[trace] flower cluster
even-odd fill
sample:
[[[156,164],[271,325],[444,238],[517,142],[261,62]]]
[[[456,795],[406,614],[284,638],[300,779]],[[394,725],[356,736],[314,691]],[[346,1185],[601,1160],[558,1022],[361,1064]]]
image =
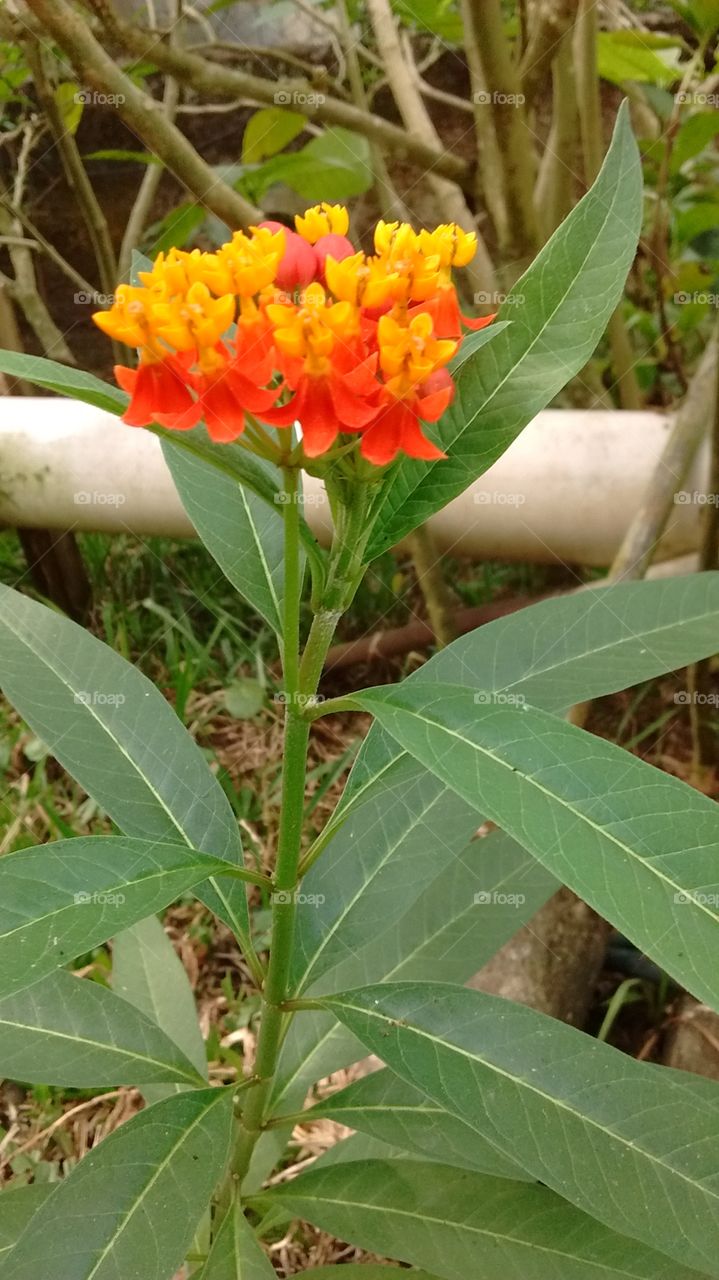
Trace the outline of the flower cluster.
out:
[[[462,327],[483,328],[493,317],[470,321],[460,313],[451,270],[468,264],[476,249],[475,237],[452,224],[416,232],[407,224],[379,222],[375,230],[373,255],[356,252],[348,237],[348,212],[342,207],[323,204],[296,218],[296,232],[270,221],[237,233],[215,252],[170,250],[139,276],[140,285],[119,285],[112,308],[93,317],[104,333],[139,350],[138,368],[116,367],[117,382],[132,396],[123,420],[132,425],[158,424],[178,430],[190,429],[203,419],[213,440],[227,443],[243,433],[247,413],[276,428],[300,424],[305,455],[312,459],[329,452],[341,434],[358,435],[362,457],[381,467],[401,453],[427,460],[445,456],[425,435],[420,423],[437,421],[452,400],[454,386],[447,368],[461,341]]]

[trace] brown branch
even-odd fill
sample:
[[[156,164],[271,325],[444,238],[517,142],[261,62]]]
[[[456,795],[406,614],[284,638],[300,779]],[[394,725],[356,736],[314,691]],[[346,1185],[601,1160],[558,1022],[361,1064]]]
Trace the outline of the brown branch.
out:
[[[197,201],[231,227],[250,225],[261,217],[261,212],[221,180],[178,129],[167,119],[154,99],[137,87],[112,59],[94,37],[86,21],[64,0],[26,0],[29,9],[72,62],[78,75],[87,86],[115,98],[118,113],[128,126],[183,184]],[[147,54],[158,63],[156,52],[148,47]]]
[[[519,262],[530,258],[540,245],[540,233],[534,209],[533,191],[536,173],[536,160],[532,135],[527,126],[523,105],[524,101],[521,82],[504,33],[501,0],[468,0],[474,34],[481,57],[487,88],[486,111],[491,109],[499,145],[500,168],[498,176],[502,186],[508,217],[511,256]]]
[[[531,27],[528,41],[519,65],[519,77],[527,106],[531,108],[540,89],[547,78],[564,37],[571,28],[576,10],[576,0],[540,0],[533,6]]]

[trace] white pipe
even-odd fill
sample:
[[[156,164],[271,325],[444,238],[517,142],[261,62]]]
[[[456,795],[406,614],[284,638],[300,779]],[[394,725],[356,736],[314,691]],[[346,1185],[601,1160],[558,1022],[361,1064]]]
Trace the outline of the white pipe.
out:
[[[600,566],[611,563],[659,458],[670,427],[669,419],[652,412],[547,410],[539,415],[489,471],[430,521],[439,549],[476,557],[542,561],[565,561]],[[0,525],[188,536],[194,532],[176,493],[157,439],[148,432],[123,426],[113,415],[67,399],[18,397],[0,399]],[[683,489],[691,498],[675,506],[656,558],[669,559],[697,549],[709,455],[700,455]],[[327,537],[329,515],[319,482],[307,476],[305,516],[321,538]]]

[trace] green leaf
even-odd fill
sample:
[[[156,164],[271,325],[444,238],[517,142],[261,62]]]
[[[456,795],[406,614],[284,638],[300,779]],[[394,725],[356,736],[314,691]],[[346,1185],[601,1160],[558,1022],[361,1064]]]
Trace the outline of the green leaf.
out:
[[[56,85],[53,96],[64,130],[71,135],[75,135],[77,131],[83,113],[84,99],[77,82],[61,82]]]
[[[79,1088],[166,1082],[179,1082],[195,1087],[204,1080],[174,1042],[138,1010],[96,982],[77,978],[61,969],[22,991],[0,1000],[0,1074],[19,1081],[70,1086]]]
[[[672,147],[670,161],[670,172],[675,175],[687,161],[693,158],[706,148],[719,133],[719,116],[715,110],[707,112],[698,112],[687,117],[682,124],[677,133]]]
[[[324,1117],[376,1138],[394,1147],[417,1153],[431,1161],[515,1180],[532,1180],[515,1162],[506,1159],[491,1141],[479,1136],[476,1131],[385,1068],[361,1078],[303,1113],[308,1124]]]
[[[128,396],[122,391],[79,369],[71,368],[47,359],[6,350],[0,350],[0,372],[28,381],[39,387],[85,402],[114,414],[121,414],[128,405]]]
[[[130,664],[74,622],[0,584],[0,683],[9,700],[61,763],[128,836],[161,841],[185,840],[191,847],[239,864],[242,856],[239,832],[229,803],[202,754],[157,688]],[[249,926],[245,885],[233,878],[215,876],[198,887],[197,895],[224,920],[240,940],[248,936]]]
[[[3,1280],[39,1280],[51,1276],[56,1280],[168,1280],[182,1263],[196,1229],[227,1160],[232,1126],[232,1090],[213,1089],[181,1094],[144,1110],[98,1144],[55,1189],[5,1260]]]
[[[269,507],[265,501],[229,476],[217,471],[211,463],[191,455],[168,440],[163,440],[163,453],[184,507],[203,542],[229,581],[279,635],[282,628],[282,601],[284,586],[284,532],[281,506]]]
[[[31,1185],[16,1187],[11,1183],[0,1195],[0,1262],[5,1255],[28,1225],[30,1220],[54,1189],[51,1183],[35,1183]]]
[[[162,161],[152,153],[122,149],[109,148],[111,149],[102,149],[86,154],[83,158],[87,160],[109,160],[119,162],[129,162],[145,166],[154,164],[161,165]],[[154,253],[160,251],[153,246]]]
[[[5,854],[0,860],[0,995],[8,995],[34,983],[41,977],[65,965],[148,914],[160,910],[198,882],[222,869],[224,863],[197,853],[184,844],[159,843],[120,836],[74,838]]]
[[[678,1073],[663,1073],[532,1009],[480,992],[439,983],[379,984],[323,1000],[373,1052],[379,1053],[395,1073],[474,1129],[543,1183],[609,1227],[661,1250],[681,1263],[716,1274],[718,1192],[714,1154],[719,1128],[719,1088],[714,1088],[714,1104],[682,1084]]]
[[[651,33],[626,29],[599,32],[597,36],[597,50],[598,72],[602,78],[620,86],[627,81],[653,84],[669,88],[679,77],[678,61],[681,54],[681,43],[670,38],[658,36],[655,40]],[[656,50],[665,50],[664,57]]]
[[[202,206],[192,202],[185,202],[170,211],[165,217],[148,227],[142,240],[153,254],[166,253],[173,247],[185,248],[192,240],[196,232],[202,225],[207,215],[206,211]]]
[[[342,201],[365,192],[373,184],[369,143],[360,136],[340,127],[325,130],[299,151],[272,157],[247,175],[241,182],[243,189],[251,189],[253,198],[261,200],[269,189],[277,183],[285,183],[307,201]]]
[[[246,164],[255,164],[281,151],[305,129],[307,122],[304,116],[277,106],[260,109],[250,117],[245,128],[242,145],[242,161]]]
[[[194,997],[187,975],[160,921],[151,915],[117,936],[113,945],[112,987],[115,992],[153,1021],[181,1050],[203,1079],[207,1079],[207,1064],[205,1046],[199,1026]],[[152,1085],[142,1091],[149,1101],[154,1101],[179,1087]]]
[[[708,231],[714,232],[719,225],[719,203],[695,203],[686,209],[675,211],[676,240],[680,244],[688,243]]]
[[[276,1280],[276,1273],[259,1243],[237,1200],[227,1213],[216,1236],[206,1263],[196,1280]]]
[[[551,238],[500,309],[499,318],[513,323],[463,366],[458,376],[456,398],[434,433],[450,457],[431,464],[405,459],[386,486],[380,517],[367,554],[376,557],[449,502],[496,461],[524,427],[584,365],[593,352],[620,297],[638,240],[642,210],[641,166],[625,103],[620,111],[612,143],[596,183]]]
[[[525,704],[519,709],[496,704],[490,696],[453,685],[403,686],[357,694],[357,705],[373,712],[388,731],[427,768],[515,838],[552,872],[696,995],[719,1009],[719,975],[712,961],[719,941],[719,806],[711,799],[606,741]]]
[[[312,1170],[263,1194],[263,1203],[279,1203],[289,1211],[360,1247],[425,1268],[446,1280],[560,1280],[686,1280],[699,1280],[696,1273],[606,1229],[543,1187],[514,1183],[463,1170],[416,1162],[370,1160]]]

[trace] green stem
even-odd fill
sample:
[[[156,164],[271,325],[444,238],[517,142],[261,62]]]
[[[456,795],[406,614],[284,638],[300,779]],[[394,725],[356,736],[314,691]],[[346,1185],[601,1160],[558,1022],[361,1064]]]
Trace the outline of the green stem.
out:
[[[349,502],[337,504],[340,511],[326,585],[300,663],[299,632],[302,577],[300,558],[300,517],[297,468],[283,467],[285,539],[285,583],[283,633],[283,671],[285,707],[281,811],[276,866],[273,881],[270,956],[263,993],[259,1036],[252,1084],[247,1088],[232,1161],[231,1181],[239,1188],[247,1172],[257,1140],[265,1127],[266,1110],[286,1022],[300,1005],[288,1004],[290,969],[295,926],[306,781],[307,753],[311,721],[309,705],[319,683],[326,655],[339,618],[351,600],[361,574],[363,550],[367,539],[367,486],[361,485],[349,493]]]

